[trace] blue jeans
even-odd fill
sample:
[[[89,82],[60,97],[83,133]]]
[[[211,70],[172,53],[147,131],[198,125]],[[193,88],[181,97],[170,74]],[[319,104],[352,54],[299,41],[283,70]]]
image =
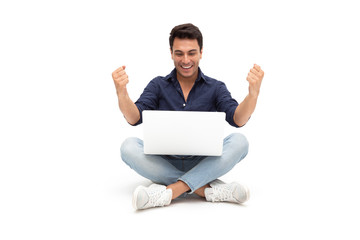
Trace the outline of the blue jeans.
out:
[[[248,154],[248,142],[245,136],[239,133],[233,133],[225,138],[223,144],[223,152],[221,156],[186,156],[152,155],[143,154],[143,141],[138,138],[129,138],[124,141],[121,147],[121,156],[123,161],[140,175],[156,183],[162,184],[167,186],[180,180],[187,184],[190,188],[192,193],[199,188],[220,177],[228,172]]]

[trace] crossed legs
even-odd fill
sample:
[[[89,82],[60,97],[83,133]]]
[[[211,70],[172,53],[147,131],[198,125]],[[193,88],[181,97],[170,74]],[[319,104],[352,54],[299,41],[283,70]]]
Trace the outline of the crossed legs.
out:
[[[126,164],[142,176],[156,183],[165,185],[167,189],[171,189],[172,194],[171,199],[174,199],[186,192],[194,193],[205,198],[205,189],[210,187],[209,183],[230,171],[230,170],[248,154],[248,143],[245,137],[239,133],[234,133],[224,138],[223,152],[222,156],[216,157],[212,156],[206,157],[194,157],[185,161],[185,167],[181,168],[176,166],[173,162],[182,161],[177,159],[169,159],[169,156],[151,155],[145,155],[143,152],[143,141],[137,138],[129,138],[125,140],[121,147],[121,157]]]

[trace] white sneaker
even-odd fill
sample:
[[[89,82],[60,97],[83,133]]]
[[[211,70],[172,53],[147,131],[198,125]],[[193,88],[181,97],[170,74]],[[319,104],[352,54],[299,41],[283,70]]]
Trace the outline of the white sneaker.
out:
[[[132,202],[133,206],[136,210],[141,209],[145,209],[153,207],[164,206],[169,205],[171,201],[172,197],[172,190],[170,189],[166,189],[166,186],[157,184],[153,184],[148,187],[140,186],[136,188],[133,194],[133,198]]]
[[[210,183],[211,188],[206,188],[205,191],[205,196],[207,201],[216,202],[226,202],[243,203],[247,201],[249,199],[250,195],[249,189],[247,187],[235,182],[227,184],[218,179]]]

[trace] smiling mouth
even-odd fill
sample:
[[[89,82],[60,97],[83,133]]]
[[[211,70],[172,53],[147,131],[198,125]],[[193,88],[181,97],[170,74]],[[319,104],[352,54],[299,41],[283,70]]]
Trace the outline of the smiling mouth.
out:
[[[193,66],[194,65],[185,66],[181,65],[182,68],[187,70],[188,69],[192,68]]]

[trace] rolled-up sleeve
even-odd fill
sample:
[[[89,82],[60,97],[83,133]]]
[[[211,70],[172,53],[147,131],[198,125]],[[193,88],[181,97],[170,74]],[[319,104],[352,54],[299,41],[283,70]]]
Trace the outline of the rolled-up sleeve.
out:
[[[216,107],[218,112],[225,112],[226,114],[226,120],[230,125],[238,128],[239,126],[234,121],[234,114],[237,107],[239,105],[237,101],[233,98],[232,98],[231,94],[224,83],[219,81],[218,83],[216,95]]]
[[[135,103],[138,109],[140,114],[140,118],[138,122],[134,124],[134,126],[138,125],[142,123],[142,111],[145,110],[156,110],[158,107],[158,87],[156,83],[156,79],[152,79],[154,80],[150,81],[139,98]]]

